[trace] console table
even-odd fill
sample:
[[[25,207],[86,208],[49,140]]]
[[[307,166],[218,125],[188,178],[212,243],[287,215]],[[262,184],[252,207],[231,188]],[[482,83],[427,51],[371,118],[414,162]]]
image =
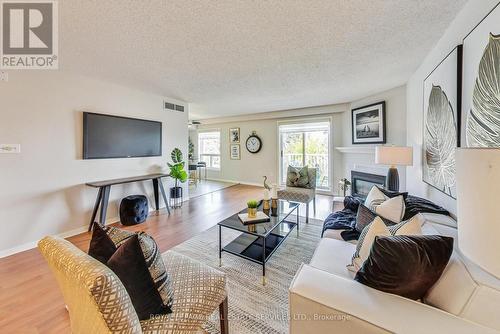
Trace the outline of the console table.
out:
[[[154,192],[155,206],[156,210],[159,210],[159,191],[160,191],[166,206],[169,215],[170,213],[170,209],[163,185],[161,181],[161,178],[170,176],[167,174],[156,174],[150,174],[139,176],[116,179],[85,183],[87,186],[99,188],[88,230],[91,231],[99,208],[100,206],[100,217],[99,222],[103,227],[105,221],[109,198],[110,190],[112,185],[116,185],[137,182],[152,180]]]

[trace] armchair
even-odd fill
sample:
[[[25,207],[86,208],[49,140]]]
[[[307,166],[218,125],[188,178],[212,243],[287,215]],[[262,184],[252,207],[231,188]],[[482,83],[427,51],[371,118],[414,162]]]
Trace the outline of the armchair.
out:
[[[46,237],[39,242],[38,247],[56,278],[62,292],[70,318],[72,333],[175,333],[203,333],[203,325],[219,306],[221,330],[223,334],[228,334],[227,301],[227,294],[224,274],[174,251],[169,251],[163,255],[166,267],[171,269],[172,283],[174,290],[173,314],[159,315],[143,321],[139,320],[125,287],[116,275],[106,266],[85,253],[66,240],[55,237]]]
[[[285,189],[278,191],[278,198],[286,200],[292,202],[302,203],[306,204],[306,223],[308,223],[309,217],[309,203],[313,200],[313,206],[314,214],[316,211],[316,203],[315,199],[316,191],[316,184],[317,168],[308,168],[308,179],[309,181],[306,187],[300,187],[289,185],[287,185]]]

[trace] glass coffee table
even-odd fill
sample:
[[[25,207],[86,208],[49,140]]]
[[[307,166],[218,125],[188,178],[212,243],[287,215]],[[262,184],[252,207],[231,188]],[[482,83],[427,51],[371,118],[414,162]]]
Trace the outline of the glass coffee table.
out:
[[[265,286],[266,281],[265,276],[266,263],[295,227],[297,228],[297,237],[299,234],[299,204],[278,199],[276,216],[272,216],[270,212],[262,210],[262,202],[257,210],[264,211],[270,218],[269,222],[245,225],[241,221],[236,214],[218,223],[219,231],[219,265],[222,266],[222,252],[226,252],[242,258],[262,265],[262,282]],[[242,232],[239,236],[226,245],[222,247],[222,228],[230,229]],[[295,210],[296,219],[291,220],[290,216]],[[238,213],[246,213],[246,209]]]

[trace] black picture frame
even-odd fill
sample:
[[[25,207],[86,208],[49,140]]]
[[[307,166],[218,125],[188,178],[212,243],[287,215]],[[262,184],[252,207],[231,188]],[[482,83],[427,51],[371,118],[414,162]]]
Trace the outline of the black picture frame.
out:
[[[426,91],[426,84],[439,89],[443,88],[443,92],[447,98],[451,96],[447,94],[455,93],[455,105],[452,104],[453,99],[450,99],[450,105],[454,113],[453,115],[456,126],[456,143],[455,147],[460,147],[461,135],[461,121],[462,99],[462,89],[463,45],[461,44],[453,48],[433,69],[424,79],[422,85],[422,123],[422,168],[422,181],[429,186],[456,200],[456,185],[446,188],[439,187],[431,181],[427,173],[426,156],[426,123],[427,115],[426,102],[429,98],[430,91]],[[456,75],[456,79],[451,77],[451,72],[444,72],[449,74],[443,76],[441,67],[448,64],[453,65],[450,61],[456,55],[456,62],[453,75]],[[447,91],[443,87],[451,85],[456,85],[454,89]],[[438,77],[432,77],[437,71]]]
[[[360,144],[385,144],[387,136],[386,125],[386,102],[384,101],[375,103],[356,108],[351,110],[351,123],[352,143],[353,145]],[[371,136],[366,138],[358,138],[358,134],[356,129],[357,125],[358,115],[365,114],[373,113],[376,111],[378,114],[377,118],[378,126],[378,136],[376,137]],[[373,138],[377,138],[378,139],[370,140]]]

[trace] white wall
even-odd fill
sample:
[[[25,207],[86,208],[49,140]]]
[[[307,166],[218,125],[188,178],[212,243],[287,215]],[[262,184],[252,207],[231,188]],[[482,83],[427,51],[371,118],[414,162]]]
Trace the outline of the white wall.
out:
[[[463,39],[482,19],[498,2],[498,0],[471,0],[464,7],[449,27],[443,36],[418,69],[412,76],[407,84],[407,144],[414,146],[414,166],[407,169],[407,187],[410,192],[419,196],[427,198],[445,207],[452,212],[456,214],[456,200],[429,186],[422,181],[422,157],[423,127],[423,82],[425,78],[441,61],[448,53],[458,45],[462,43]]]
[[[332,157],[333,193],[338,193],[338,181],[345,177],[350,178],[350,171],[359,166],[370,166],[372,171],[383,175],[387,174],[387,167],[374,165],[374,154],[342,153],[334,148],[339,147],[353,146],[362,147],[377,145],[352,145],[351,134],[351,109],[386,100],[387,144],[406,145],[406,86],[401,86],[342,106],[343,112],[339,112],[339,106],[314,107],[301,109],[302,116],[294,117],[280,117],[278,112],[273,113],[273,119],[248,120],[242,117],[239,122],[236,118],[226,122],[217,123],[210,119],[210,124],[198,125],[198,131],[217,129],[221,131],[221,171],[208,171],[208,178],[255,184],[261,184],[263,175],[267,176],[272,182],[276,182],[278,178],[278,121],[309,118],[319,118],[332,117]],[[241,145],[241,160],[230,160],[229,155],[229,128],[240,127]],[[244,146],[246,140],[254,129],[263,141],[262,150],[256,154],[249,153]],[[400,176],[400,188],[405,189],[406,172],[404,167],[399,168]],[[191,131],[190,136],[197,147],[197,138],[196,131]],[[324,112],[330,110],[330,114]]]
[[[396,88],[367,97],[361,100],[355,101],[351,103],[351,109],[360,107],[383,101],[386,101],[386,140],[388,145],[402,146],[406,145],[406,111],[407,107],[406,100],[406,86],[401,86]],[[354,169],[362,169],[359,167],[372,166],[366,171],[384,175],[387,173],[388,166],[378,166],[374,164],[375,160],[374,154],[343,153],[343,175],[350,180],[350,172]],[[351,124],[352,120],[351,111],[343,114],[343,126],[346,130],[343,132],[342,143],[342,147],[374,147],[379,144],[363,145],[353,145],[352,142]],[[398,167],[400,178],[400,190],[406,190],[406,167]]]
[[[220,171],[208,171],[208,177],[212,179],[224,180],[261,185],[263,180],[262,176],[266,175],[270,182],[276,183],[278,180],[279,149],[278,148],[278,122],[282,121],[299,120],[307,118],[317,118],[319,119],[332,118],[332,146],[336,146],[340,145],[342,138],[342,114],[337,112],[337,106],[325,106],[301,109],[306,115],[295,117],[286,117],[270,119],[233,121],[229,122],[202,125],[198,126],[198,131],[217,129],[221,131],[221,167]],[[229,128],[240,127],[240,132],[241,160],[231,160],[229,154]],[[256,154],[249,153],[245,147],[246,140],[252,131],[256,131],[257,135],[261,138],[263,143],[261,151]],[[333,185],[335,189],[341,174],[342,167],[341,162],[342,158],[338,151],[332,149],[333,155]],[[192,139],[197,147],[196,134],[192,134]],[[331,114],[324,113],[325,110],[331,110]],[[323,112],[316,114],[321,109]]]
[[[0,154],[0,256],[32,246],[35,241],[46,235],[62,234],[67,235],[79,232],[88,225],[97,190],[85,186],[85,182],[131,176],[167,170],[166,163],[173,148],[178,146],[187,156],[188,114],[162,110],[163,97],[80,76],[66,74],[61,71],[16,71],[10,73],[8,84],[0,81],[0,143],[21,144],[21,154]],[[92,160],[82,160],[82,110],[163,121],[163,157]],[[115,221],[120,198],[132,194],[147,193],[151,207],[153,200],[151,183],[112,186],[107,218]],[[170,181],[164,181],[166,188]]]

